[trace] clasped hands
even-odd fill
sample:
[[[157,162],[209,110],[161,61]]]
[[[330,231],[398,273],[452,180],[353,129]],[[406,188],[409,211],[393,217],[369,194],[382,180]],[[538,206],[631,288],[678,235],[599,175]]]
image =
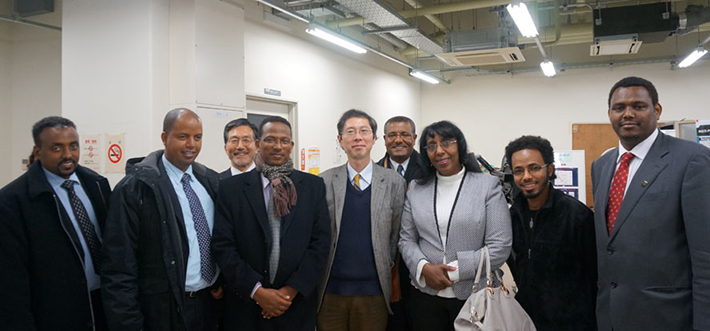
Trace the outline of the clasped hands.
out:
[[[426,263],[423,267],[421,273],[425,280],[427,286],[439,291],[444,289],[453,285],[453,283],[449,277],[448,272],[456,270],[456,267],[448,265],[442,264],[436,264]]]
[[[258,288],[254,294],[253,298],[262,309],[262,317],[268,319],[282,315],[290,306],[293,300],[298,293],[297,290],[290,286],[285,286],[277,290],[261,287]]]

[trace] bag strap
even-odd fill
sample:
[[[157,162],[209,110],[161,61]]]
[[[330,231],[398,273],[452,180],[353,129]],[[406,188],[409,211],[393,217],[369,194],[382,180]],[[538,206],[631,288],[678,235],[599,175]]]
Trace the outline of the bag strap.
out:
[[[479,263],[478,267],[473,286],[472,287],[472,292],[477,292],[478,287],[483,269],[484,262],[486,265],[486,279],[491,280],[491,273],[490,258],[487,246],[484,246],[479,250],[480,254]]]

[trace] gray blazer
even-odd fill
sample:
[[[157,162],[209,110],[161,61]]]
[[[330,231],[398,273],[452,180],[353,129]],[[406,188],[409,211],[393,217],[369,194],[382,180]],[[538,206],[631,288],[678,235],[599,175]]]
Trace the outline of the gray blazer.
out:
[[[395,171],[385,168],[373,163],[371,202],[371,231],[375,261],[381,287],[390,313],[393,313],[389,307],[391,293],[391,271],[396,253],[405,192],[407,187],[406,180]],[[331,240],[332,244],[329,256],[325,277],[319,289],[319,307],[325,292],[337,246],[347,185],[349,185],[347,170],[347,164],[328,170],[321,174],[326,184],[326,196],[331,222]]]
[[[667,136],[660,133],[632,180],[625,195],[611,235],[607,233],[606,222],[607,200],[616,165],[618,148],[603,155],[592,164],[592,176],[595,207],[595,221],[598,270],[597,320],[599,330],[710,330],[710,149],[694,143]]]
[[[453,290],[458,300],[465,300],[470,296],[473,283],[480,259],[480,250],[484,245],[489,247],[492,269],[497,269],[506,261],[511,251],[512,233],[510,215],[499,180],[492,176],[480,173],[466,172],[461,190],[450,221],[446,250],[440,239],[434,214],[434,205],[435,179],[423,185],[412,182],[406,196],[399,241],[400,252],[410,272],[411,279],[416,279],[417,265],[423,258],[433,264],[442,264],[445,255],[448,262],[458,260],[459,281],[453,284]],[[415,287],[427,294],[436,295],[438,291],[427,286],[422,289],[415,280]],[[484,280],[480,283],[485,286]]]

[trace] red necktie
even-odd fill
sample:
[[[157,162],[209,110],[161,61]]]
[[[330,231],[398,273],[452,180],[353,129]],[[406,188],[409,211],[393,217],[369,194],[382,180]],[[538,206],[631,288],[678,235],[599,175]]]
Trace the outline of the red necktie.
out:
[[[620,164],[614,176],[613,181],[609,195],[607,209],[607,225],[608,233],[610,234],[612,230],[622,203],[628,177],[630,161],[635,157],[631,152],[627,152],[622,155]]]

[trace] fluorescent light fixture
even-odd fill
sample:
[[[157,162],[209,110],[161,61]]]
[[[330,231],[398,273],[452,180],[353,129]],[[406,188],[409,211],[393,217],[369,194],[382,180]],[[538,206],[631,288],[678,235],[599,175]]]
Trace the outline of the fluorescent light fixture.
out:
[[[309,20],[292,11],[287,8],[280,6],[280,4],[265,0],[255,0],[258,2],[277,10],[294,18],[303,22],[308,23],[309,23]]]
[[[310,24],[306,31],[308,33],[315,36],[337,45],[359,54],[363,54],[367,52],[366,49],[346,39],[342,36],[325,28],[319,26],[315,24]]]
[[[513,2],[506,7],[509,13],[513,19],[520,32],[523,36],[528,38],[532,38],[538,35],[538,31],[526,6],[524,3],[520,2],[520,3],[514,5]]]
[[[545,76],[550,77],[552,77],[556,75],[556,71],[552,62],[548,60],[544,61],[540,65]]]
[[[439,79],[431,75],[421,71],[417,70],[410,70],[410,75],[417,78],[422,80],[431,84],[439,84]]]
[[[678,67],[683,68],[687,67],[691,65],[706,54],[708,51],[702,48],[698,48],[688,55],[684,60],[679,63]]]

